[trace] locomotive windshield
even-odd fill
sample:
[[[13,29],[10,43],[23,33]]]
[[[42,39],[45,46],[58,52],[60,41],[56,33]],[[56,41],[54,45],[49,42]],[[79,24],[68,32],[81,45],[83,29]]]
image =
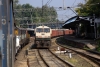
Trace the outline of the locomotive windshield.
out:
[[[44,28],[44,32],[50,32],[50,28]]]
[[[50,32],[50,28],[38,28],[37,27],[36,32]]]
[[[43,29],[42,28],[38,28],[37,27],[36,32],[43,32]]]

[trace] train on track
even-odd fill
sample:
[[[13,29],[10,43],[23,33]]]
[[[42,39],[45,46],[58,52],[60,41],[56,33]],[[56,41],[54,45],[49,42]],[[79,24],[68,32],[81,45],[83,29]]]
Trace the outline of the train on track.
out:
[[[13,40],[15,45],[14,47],[15,51],[14,49],[14,54],[17,55],[22,48],[29,43],[30,39],[30,36],[34,36],[34,29],[24,28],[20,28],[16,27],[14,30],[14,36]]]
[[[49,48],[51,45],[51,38],[62,36],[67,35],[71,35],[75,32],[73,30],[65,29],[51,29],[51,28],[47,26],[42,25],[37,27],[36,27],[34,31],[35,35],[35,47],[38,48]]]
[[[22,28],[17,27],[15,23],[19,23],[14,20],[16,20],[15,18],[15,14],[16,14],[14,9],[13,8],[13,0],[8,0],[10,1],[6,0],[2,0],[2,5],[0,9],[0,21],[1,19],[0,26],[0,46],[1,58],[0,60],[2,60],[2,67],[14,67],[14,61],[16,56],[23,47],[28,44],[30,40],[29,41],[30,37],[31,36],[33,36],[30,34],[34,34],[34,29]],[[48,44],[50,45],[52,44],[49,44],[48,42],[47,46]],[[26,23],[25,24],[26,26]]]
[[[40,26],[36,27],[34,31],[35,33],[35,44],[37,48],[46,48],[50,47],[51,43],[51,35],[52,31],[50,27],[42,25],[43,26]]]
[[[30,40],[30,37],[34,37],[35,38],[34,43],[36,46],[36,48],[49,48],[51,45],[51,39],[55,37],[66,35],[73,34],[73,30],[63,29],[51,29],[50,27],[46,26],[39,26],[34,29],[28,28],[20,28],[15,26],[13,32],[14,32],[13,39],[13,52],[14,56],[13,54],[14,60],[17,54],[18,56],[18,54],[22,48],[28,44]],[[9,50],[11,49],[10,47]]]

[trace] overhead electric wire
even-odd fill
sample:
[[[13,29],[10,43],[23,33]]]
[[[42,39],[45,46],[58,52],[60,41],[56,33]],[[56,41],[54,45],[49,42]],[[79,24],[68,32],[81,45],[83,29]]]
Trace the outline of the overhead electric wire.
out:
[[[73,14],[76,14],[77,15],[76,11],[73,10],[75,9],[71,9],[77,7],[77,5],[73,5],[76,3],[76,0],[73,1],[75,2],[73,2],[71,7],[69,8],[74,12],[69,15],[66,15],[67,18]],[[67,9],[67,11],[63,13],[63,15],[69,11]],[[80,2],[83,3],[83,1]]]
[[[75,0],[72,5],[73,6],[75,4],[76,0]]]
[[[53,0],[49,0],[45,5],[51,4],[49,3]]]

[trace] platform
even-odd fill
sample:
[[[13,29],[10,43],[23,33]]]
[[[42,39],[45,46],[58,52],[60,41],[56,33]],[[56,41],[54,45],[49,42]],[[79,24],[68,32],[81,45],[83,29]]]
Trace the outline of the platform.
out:
[[[87,47],[89,47],[91,49],[95,49],[97,46],[96,41],[92,39],[88,39],[78,38],[74,36],[70,36],[72,35],[68,36],[65,36],[66,39],[72,41],[80,43],[87,45]]]

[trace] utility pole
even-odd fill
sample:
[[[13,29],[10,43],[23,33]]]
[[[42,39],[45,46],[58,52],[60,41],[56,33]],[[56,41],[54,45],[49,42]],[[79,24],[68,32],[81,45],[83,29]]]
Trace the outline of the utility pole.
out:
[[[32,8],[31,11],[31,21],[33,24],[32,13]]]
[[[63,9],[65,10],[66,9],[64,4],[64,0],[63,1]]]
[[[42,1],[42,16],[41,21],[43,18],[43,0]],[[41,22],[43,22],[42,20]],[[43,24],[42,23],[42,25],[43,25]]]
[[[94,33],[96,39],[96,30],[95,19],[95,14],[93,14],[94,24]]]
[[[43,0],[42,1],[42,18],[43,16]]]

